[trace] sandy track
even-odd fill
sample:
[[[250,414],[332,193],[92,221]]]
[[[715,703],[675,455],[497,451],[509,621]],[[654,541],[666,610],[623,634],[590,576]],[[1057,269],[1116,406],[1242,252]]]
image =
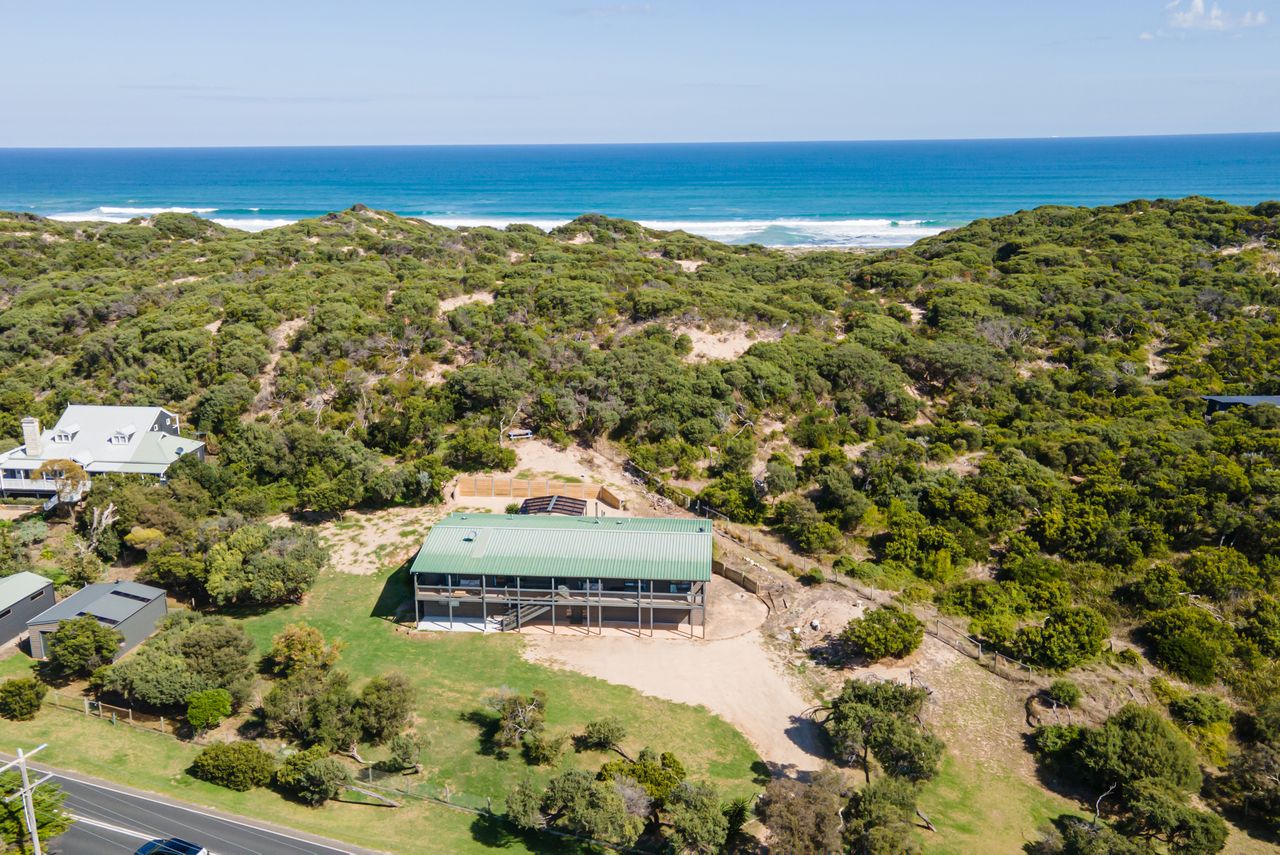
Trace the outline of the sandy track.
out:
[[[820,728],[806,713],[815,705],[765,647],[759,627],[766,613],[761,602],[728,581],[715,577],[709,609],[712,638],[690,640],[672,636],[643,638],[620,634],[591,636],[526,632],[525,658],[541,664],[564,668],[637,689],[645,694],[706,708],[739,729],[775,773],[809,772],[822,767],[825,746]]]

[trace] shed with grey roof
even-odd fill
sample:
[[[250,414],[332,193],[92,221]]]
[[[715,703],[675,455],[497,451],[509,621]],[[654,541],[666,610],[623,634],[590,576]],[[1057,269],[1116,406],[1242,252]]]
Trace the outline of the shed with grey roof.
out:
[[[90,584],[28,621],[32,657],[47,660],[46,636],[57,630],[63,621],[82,616],[91,616],[103,625],[119,631],[124,638],[114,658],[118,658],[151,635],[159,621],[167,614],[166,592],[160,588],[127,581]]]
[[[55,604],[54,586],[52,581],[35,573],[24,571],[0,579],[0,644],[5,644],[26,631],[28,620],[46,610]]]

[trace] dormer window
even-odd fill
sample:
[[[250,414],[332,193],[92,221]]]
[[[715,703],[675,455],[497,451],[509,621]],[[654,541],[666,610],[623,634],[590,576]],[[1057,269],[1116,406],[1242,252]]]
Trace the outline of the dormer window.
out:
[[[53,442],[64,444],[73,442],[80,430],[79,425],[74,424],[63,427],[56,427],[53,436]]]
[[[127,425],[114,432],[112,436],[108,438],[108,443],[114,445],[125,445],[129,443],[136,432],[136,428],[132,425]]]

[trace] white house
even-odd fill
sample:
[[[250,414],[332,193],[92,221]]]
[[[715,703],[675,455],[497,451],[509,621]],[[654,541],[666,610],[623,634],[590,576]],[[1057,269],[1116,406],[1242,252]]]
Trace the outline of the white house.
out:
[[[32,478],[34,471],[49,460],[70,460],[80,465],[90,477],[110,472],[150,476],[164,481],[169,466],[187,454],[204,455],[204,442],[179,436],[179,416],[159,407],[69,405],[52,429],[42,430],[38,419],[30,417],[22,419],[23,445],[0,454],[0,495],[51,497],[55,492],[56,473],[49,473],[43,478]]]

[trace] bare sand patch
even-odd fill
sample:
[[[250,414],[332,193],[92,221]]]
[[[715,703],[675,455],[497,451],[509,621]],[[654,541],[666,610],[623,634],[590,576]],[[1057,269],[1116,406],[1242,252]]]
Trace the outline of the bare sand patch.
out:
[[[679,259],[675,261],[684,272],[694,272],[707,263],[704,259]]]
[[[479,303],[491,306],[494,302],[494,296],[491,292],[483,291],[478,291],[444,299],[440,302],[438,312],[442,316],[464,305]]]
[[[293,318],[278,325],[271,333],[271,353],[268,362],[259,378],[260,386],[251,410],[243,416],[246,420],[252,418],[253,413],[262,411],[272,400],[274,393],[274,384],[277,366],[283,352],[294,336],[306,322],[306,318]]]
[[[673,331],[675,335],[688,335],[692,342],[692,352],[685,358],[689,361],[731,360],[741,355],[755,343],[761,341],[778,341],[781,337],[781,333],[774,330],[759,330],[743,323],[723,330],[709,330],[687,325],[678,326]]]
[[[593,243],[594,241],[593,237],[588,232],[579,232],[571,238],[561,241],[564,243],[578,245]]]
[[[222,319],[217,319],[202,327],[212,335],[216,336],[223,322]]]
[[[808,772],[822,767],[825,748],[820,728],[811,715],[814,702],[764,646],[759,628],[749,628],[729,638],[685,639],[674,637],[649,638],[607,634],[602,636],[526,634],[525,658],[548,666],[565,668],[637,689],[646,694],[706,708],[741,731],[776,773]],[[708,605],[709,629],[719,620],[725,625],[715,632],[735,630],[763,619],[763,606],[752,596],[717,576],[712,583],[712,598]]]
[[[398,566],[411,557],[420,545],[429,527],[446,513],[443,506],[401,507],[368,512],[348,511],[335,521],[327,522],[318,527],[318,535],[331,552],[330,566],[339,571],[359,575],[372,575],[388,568]]]

